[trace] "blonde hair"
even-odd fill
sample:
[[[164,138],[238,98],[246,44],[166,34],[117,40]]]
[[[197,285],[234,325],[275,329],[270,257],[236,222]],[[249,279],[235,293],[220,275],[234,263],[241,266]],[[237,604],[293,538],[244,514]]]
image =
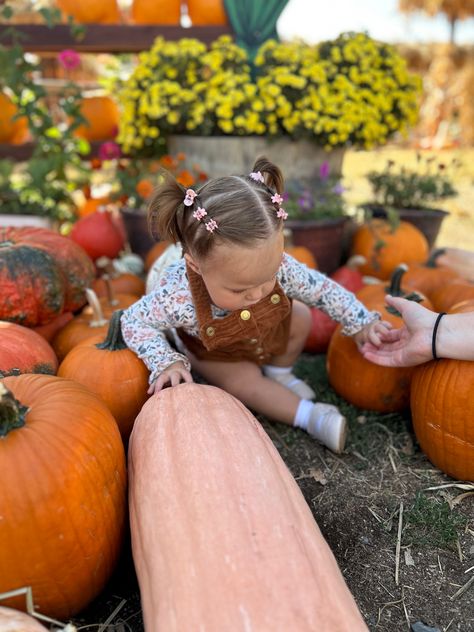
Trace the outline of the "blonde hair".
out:
[[[181,242],[184,252],[189,252],[198,258],[205,258],[216,244],[227,242],[247,246],[271,236],[282,224],[282,219],[276,215],[280,205],[272,202],[272,195],[283,192],[283,178],[280,169],[264,157],[259,157],[255,163],[251,172],[261,172],[264,182],[257,181],[249,176],[228,176],[211,179],[198,190],[192,206],[185,206],[184,201],[186,190],[166,171],[164,182],[156,190],[150,202],[148,210],[148,223],[151,234],[157,240],[168,240],[174,243]],[[199,221],[193,217],[193,212],[199,207],[205,208],[207,213],[206,220],[214,220],[219,227],[212,233],[207,230],[203,221]]]

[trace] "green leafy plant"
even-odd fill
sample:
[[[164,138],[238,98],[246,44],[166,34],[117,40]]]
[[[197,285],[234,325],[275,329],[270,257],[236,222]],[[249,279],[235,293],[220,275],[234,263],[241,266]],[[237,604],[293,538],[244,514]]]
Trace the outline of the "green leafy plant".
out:
[[[437,163],[434,157],[424,158],[418,153],[417,158],[417,168],[413,169],[388,161],[383,171],[372,171],[367,174],[367,178],[371,186],[375,202],[379,204],[397,209],[420,209],[432,207],[433,203],[458,195],[448,169],[456,168],[457,164],[454,160],[449,168],[442,163]]]
[[[346,204],[343,196],[344,188],[338,176],[330,173],[330,164],[326,161],[320,167],[318,175],[308,180],[288,180],[286,184],[286,191],[284,195],[284,207],[290,219],[305,220],[340,217],[346,214]]]
[[[13,27],[7,27],[0,36],[0,90],[6,92],[18,109],[17,117],[26,117],[34,148],[30,159],[14,169],[11,161],[0,161],[0,213],[31,214],[46,216],[61,221],[73,219],[75,207],[72,194],[85,178],[85,173],[82,158],[90,149],[88,142],[75,136],[74,131],[84,120],[79,111],[81,96],[78,86],[69,81],[65,87],[59,103],[63,119],[56,123],[48,107],[46,90],[37,81],[38,65],[25,55],[21,42],[21,34]],[[52,9],[43,9],[41,13],[49,26],[57,22],[60,16],[59,11]],[[63,51],[69,55],[59,56],[67,69],[77,54],[73,51]],[[5,6],[0,9],[1,16],[8,21],[12,16],[11,7]],[[8,36],[12,39],[12,46],[2,45],[1,38]]]

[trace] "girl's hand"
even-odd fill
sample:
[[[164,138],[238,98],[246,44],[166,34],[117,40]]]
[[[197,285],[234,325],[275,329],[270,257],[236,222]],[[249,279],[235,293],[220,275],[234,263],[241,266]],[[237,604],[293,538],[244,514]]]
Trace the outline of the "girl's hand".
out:
[[[354,339],[360,351],[364,344],[371,343],[375,347],[379,347],[387,338],[392,327],[389,322],[377,320],[368,324],[353,336]]]
[[[178,361],[168,367],[160,374],[158,378],[148,389],[147,393],[151,395],[162,390],[164,386],[168,384],[172,387],[177,385],[182,382],[192,383],[193,381],[191,374],[185,367],[184,362]]]

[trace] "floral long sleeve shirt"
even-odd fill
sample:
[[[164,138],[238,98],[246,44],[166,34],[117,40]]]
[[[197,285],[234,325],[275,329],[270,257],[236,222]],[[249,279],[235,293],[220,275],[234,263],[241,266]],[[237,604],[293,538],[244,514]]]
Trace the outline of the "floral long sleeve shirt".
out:
[[[121,323],[123,336],[129,348],[135,352],[144,362],[150,371],[150,384],[154,382],[162,371],[176,361],[182,361],[189,370],[190,366],[188,359],[171,346],[166,336],[168,330],[181,328],[190,335],[199,337],[199,326],[187,277],[185,261],[181,260],[167,268],[159,278],[153,290],[123,312]],[[346,335],[354,335],[366,325],[379,317],[377,312],[370,311],[350,292],[318,271],[301,264],[288,254],[284,254],[277,276],[277,280],[288,297],[320,309],[333,319],[343,324],[342,332]],[[230,312],[211,305],[213,318],[221,318],[227,316]]]

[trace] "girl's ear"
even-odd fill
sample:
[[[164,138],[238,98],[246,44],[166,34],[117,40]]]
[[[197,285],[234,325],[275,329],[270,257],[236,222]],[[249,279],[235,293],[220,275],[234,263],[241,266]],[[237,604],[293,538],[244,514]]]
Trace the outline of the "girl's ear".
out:
[[[198,264],[194,259],[191,254],[185,252],[184,257],[184,258],[187,264],[193,271],[200,275],[201,275],[201,273],[200,268]]]

